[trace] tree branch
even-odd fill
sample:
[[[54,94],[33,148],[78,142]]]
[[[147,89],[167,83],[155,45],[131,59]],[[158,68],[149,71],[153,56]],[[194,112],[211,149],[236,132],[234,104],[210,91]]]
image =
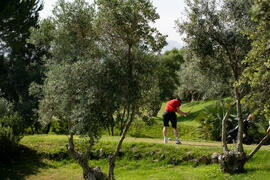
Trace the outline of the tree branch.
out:
[[[115,151],[109,158],[109,180],[113,180],[115,179],[114,176],[114,170],[116,158],[120,150],[122,143],[124,140],[127,132],[131,124],[134,119],[135,111],[134,113],[135,109],[135,105],[133,105],[131,114],[129,119],[126,125],[125,126],[124,130],[118,143]]]
[[[253,156],[261,147],[270,137],[270,136],[268,133],[260,142],[252,152],[248,155],[247,160],[248,160],[253,157]]]
[[[225,115],[223,118],[222,123],[222,142],[223,150],[224,154],[226,152],[228,152],[227,142],[226,141],[227,131],[226,127],[227,121],[233,106],[237,103],[235,102],[231,105],[230,106]]]
[[[89,144],[85,153],[84,154],[85,158],[88,159],[90,152],[91,148],[94,144],[94,138],[92,137],[90,137]]]
[[[235,91],[236,103],[237,101],[236,105],[237,109],[238,127],[240,128],[238,128],[237,145],[237,150],[242,153],[244,152],[243,145],[243,122],[242,115],[241,104],[240,95],[238,87],[238,85],[235,86]]]

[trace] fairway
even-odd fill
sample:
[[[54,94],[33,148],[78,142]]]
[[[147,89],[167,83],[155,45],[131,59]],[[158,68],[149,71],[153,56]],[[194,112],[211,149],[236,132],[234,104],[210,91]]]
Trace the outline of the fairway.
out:
[[[116,167],[115,171],[116,179],[123,180],[127,180],[148,179],[155,180],[202,179],[249,179],[266,180],[270,175],[270,146],[263,146],[259,152],[245,165],[246,169],[245,173],[232,175],[222,172],[217,164],[213,164],[205,165],[201,164],[197,165],[193,163],[193,158],[199,157],[203,154],[210,154],[214,152],[221,152],[221,142],[205,141],[190,141],[184,140],[182,145],[176,145],[173,140],[164,145],[162,139],[140,138],[126,137],[122,150],[123,154],[116,163]],[[73,180],[82,179],[82,169],[75,161],[67,157],[62,159],[57,159],[50,157],[52,158],[42,158],[40,162],[41,165],[36,165],[34,173],[28,175],[23,178],[30,180],[40,179],[43,180],[51,179],[58,180]],[[21,143],[42,154],[45,150],[47,154],[62,154],[65,150],[65,144],[67,141],[67,136],[63,135],[36,135],[32,136],[27,136],[22,139]],[[114,148],[119,138],[118,136],[112,137],[104,136],[97,145],[97,150],[102,148],[105,154]],[[165,158],[163,159],[153,155],[154,156],[144,155],[150,152],[154,152],[175,158],[192,156],[193,157],[176,165]],[[108,162],[106,158],[102,156],[99,160],[90,160],[90,164],[93,166],[99,166],[106,174],[108,171]],[[249,145],[244,148],[249,152],[256,146],[254,145]],[[75,142],[85,141],[82,138],[76,137]],[[141,158],[135,159],[133,154],[141,154]],[[20,163],[15,165],[15,169],[21,167]],[[9,174],[10,177],[17,177]]]

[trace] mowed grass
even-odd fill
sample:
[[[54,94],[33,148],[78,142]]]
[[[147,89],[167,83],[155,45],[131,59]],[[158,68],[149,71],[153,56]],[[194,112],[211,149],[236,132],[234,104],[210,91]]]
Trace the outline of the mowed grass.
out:
[[[177,126],[180,140],[201,140],[200,135],[198,132],[198,128],[199,124],[195,119],[198,114],[206,108],[212,106],[216,104],[217,100],[209,100],[207,101],[195,101],[188,103],[183,103],[180,108],[182,111],[186,112],[190,112],[189,116],[185,117],[178,114],[177,115]],[[131,127],[129,134],[130,136],[144,138],[153,138],[162,139],[163,137],[162,131],[163,127],[163,121],[162,117],[165,107],[166,103],[163,103],[161,108],[156,118],[154,118],[155,122],[152,126],[147,126],[142,122],[134,122]],[[168,137],[170,137],[174,138],[173,130],[170,123],[169,124],[170,126],[168,130]]]
[[[222,152],[221,142],[208,141],[201,139],[197,129],[199,125],[194,119],[204,108],[215,105],[215,100],[186,103],[181,106],[181,110],[186,112],[190,111],[190,115],[186,117],[178,116],[178,124],[179,136],[183,144],[179,146],[172,141],[167,144],[163,144],[162,130],[163,126],[162,117],[165,105],[164,103],[153,125],[148,127],[142,122],[138,121],[133,124],[128,135],[124,141],[121,151],[116,163],[115,174],[117,180],[139,180],[143,179],[158,180],[177,180],[185,179],[189,180],[198,179],[246,179],[267,180],[270,176],[270,146],[263,146],[259,152],[245,165],[246,172],[232,175],[222,172],[217,164],[210,164],[208,165],[198,164],[194,161],[203,155],[210,157],[213,152]],[[23,147],[21,154],[16,160],[10,164],[0,166],[0,179],[52,180],[78,180],[82,179],[82,169],[66,152],[67,135],[34,135],[32,136],[25,136],[20,142]],[[101,167],[102,171],[108,174],[108,154],[114,150],[120,137],[104,135],[100,140],[93,148],[92,152],[93,156],[89,163],[94,167],[97,166]],[[77,150],[85,150],[87,139],[75,136],[75,143]],[[255,147],[255,145],[244,146],[247,153],[251,152]],[[172,130],[170,126],[168,133],[168,137],[174,138]],[[234,149],[234,144],[229,146]]]
[[[246,172],[232,175],[222,172],[217,164],[203,165],[194,165],[192,158],[198,157],[204,154],[208,155],[214,152],[221,152],[221,146],[220,142],[204,141],[183,141],[183,145],[179,146],[170,141],[169,144],[163,144],[161,140],[148,138],[138,138],[126,137],[122,150],[122,151],[127,153],[117,160],[115,171],[116,179],[123,180],[151,179],[154,180],[203,179],[248,179],[267,180],[270,176],[270,146],[263,146],[261,150],[245,165]],[[23,178],[32,180],[39,179],[52,179],[59,180],[63,179],[71,180],[82,179],[82,169],[73,159],[67,158],[58,160],[46,158],[41,160],[43,165],[39,166],[34,173],[26,176]],[[67,142],[67,136],[61,135],[36,135],[34,136],[27,136],[22,139],[22,144],[35,150],[39,153],[46,151],[48,153],[52,153],[61,152]],[[130,149],[135,149],[131,151],[136,154],[142,154],[147,151],[152,152],[158,152],[167,156],[171,156],[182,157],[188,155],[193,156],[189,161],[185,161],[179,164],[175,165],[164,159],[160,159],[154,155],[152,156],[144,156],[139,159],[133,158],[133,156]],[[97,149],[102,148],[104,152],[113,150],[120,137],[112,137],[104,136],[97,145]],[[103,172],[108,173],[108,160],[104,157],[98,160],[91,160],[90,163],[93,166],[100,166]],[[255,148],[255,145],[245,145],[245,150],[248,152]],[[75,138],[76,143],[84,142],[85,140],[78,137]],[[232,144],[230,148],[234,148]]]

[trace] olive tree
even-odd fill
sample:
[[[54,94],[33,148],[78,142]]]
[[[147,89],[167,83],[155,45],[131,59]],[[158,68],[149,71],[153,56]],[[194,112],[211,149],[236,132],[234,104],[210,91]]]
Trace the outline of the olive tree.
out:
[[[213,64],[208,64],[206,68],[203,68],[201,63],[199,59],[192,55],[192,52],[186,51],[184,58],[184,63],[181,64],[181,69],[179,72],[179,79],[181,86],[179,86],[177,92],[182,99],[193,100],[197,100],[204,99],[202,100],[213,98],[222,98],[228,96],[232,94],[231,89],[231,85],[230,78],[231,78],[229,69],[225,65],[226,70],[222,71],[219,71],[221,65],[214,64],[216,62],[212,62]],[[212,76],[214,72],[215,76]]]
[[[104,74],[104,60],[100,55],[98,50],[97,35],[94,25],[96,14],[94,8],[83,0],[76,0],[72,3],[59,0],[53,11],[53,16],[46,19],[41,23],[39,29],[33,29],[30,41],[37,46],[48,50],[47,54],[44,58],[47,70],[45,82],[42,86],[42,92],[39,107],[39,114],[41,122],[48,123],[52,117],[56,117],[62,121],[67,122],[69,134],[67,148],[68,153],[80,164],[83,169],[83,177],[86,179],[107,179],[107,177],[100,169],[89,166],[89,156],[91,148],[98,140],[101,136],[102,122],[106,121],[106,105],[102,89]],[[75,151],[74,138],[74,134],[84,135],[88,136],[89,142],[87,149],[83,152]]]
[[[102,97],[102,92],[100,87],[102,78],[101,64],[96,60],[90,60],[86,61],[78,61],[72,64],[64,64],[56,65],[48,71],[46,80],[43,86],[43,98],[40,103],[40,108],[39,110],[41,121],[47,121],[53,116],[57,117],[68,124],[69,134],[67,149],[68,153],[83,167],[83,177],[86,179],[106,179],[106,175],[102,173],[99,169],[95,169],[89,166],[89,157],[91,148],[94,144],[101,136],[102,124],[106,119],[103,114],[106,114],[103,102],[101,101]],[[84,153],[76,151],[73,138],[74,134],[85,135],[89,136],[89,145]]]
[[[73,3],[68,3],[62,0],[60,0],[53,12],[54,16],[42,21],[40,29],[33,30],[31,42],[37,45],[46,48],[49,52],[45,58],[48,70],[45,82],[42,88],[42,96],[39,109],[40,118],[47,122],[54,116],[68,123],[69,133],[69,140],[67,146],[67,150],[77,161],[83,168],[83,174],[85,179],[106,179],[107,177],[98,169],[94,169],[88,165],[88,160],[91,147],[98,140],[101,135],[101,129],[118,115],[123,119],[123,131],[120,139],[115,151],[109,158],[109,178],[114,179],[114,168],[117,155],[128,130],[131,124],[139,115],[143,114],[151,99],[156,82],[153,75],[155,57],[153,54],[160,51],[165,44],[165,38],[155,29],[148,24],[155,21],[159,17],[150,1],[146,0],[135,1],[105,0],[99,0],[95,1],[95,8],[81,0],[77,0]],[[76,134],[89,135],[89,145],[85,153],[77,152],[74,148],[73,136]],[[47,29],[49,33],[42,33],[46,31]]]
[[[239,84],[240,77],[245,67],[241,62],[249,51],[251,42],[242,32],[247,27],[252,27],[253,23],[248,12],[253,3],[253,0],[243,1],[230,0],[218,1],[221,3],[218,5],[215,0],[208,1],[204,0],[195,0],[193,1],[187,0],[187,19],[182,23],[178,21],[177,23],[179,31],[186,34],[185,40],[187,44],[188,50],[192,52],[194,56],[200,60],[200,68],[211,73],[211,65],[215,65],[215,70],[217,67],[220,72],[229,69],[230,77],[233,86],[237,112],[238,124],[239,128],[238,133],[237,144],[235,150],[229,150],[226,143],[226,120],[228,117],[229,112],[224,116],[223,123],[223,131],[222,138],[224,154],[219,156],[221,169],[227,172],[239,172],[243,171],[245,163],[247,159],[243,147],[243,121],[241,104],[241,100],[243,96],[241,87]],[[216,76],[213,72],[212,76]]]
[[[142,113],[142,107],[148,104],[149,94],[153,85],[152,73],[153,71],[153,57],[149,54],[157,52],[160,52],[165,44],[165,36],[163,36],[154,28],[149,25],[159,18],[159,17],[150,0],[97,0],[96,2],[98,13],[98,26],[102,35],[100,43],[101,42],[104,52],[114,58],[114,62],[111,65],[114,70],[116,76],[111,79],[114,83],[115,94],[114,95],[117,109],[115,111],[123,121],[123,131],[115,151],[109,158],[109,179],[114,179],[114,173],[115,161],[127,132],[131,124],[138,115]]]

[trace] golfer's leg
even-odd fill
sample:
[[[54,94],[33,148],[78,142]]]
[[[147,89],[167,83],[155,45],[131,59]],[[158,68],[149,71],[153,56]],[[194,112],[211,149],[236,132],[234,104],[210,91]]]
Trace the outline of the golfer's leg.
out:
[[[178,138],[178,132],[177,128],[173,128],[175,137],[176,139],[176,144],[182,144]]]
[[[164,126],[163,129],[164,143],[167,143],[167,130],[168,126]]]
[[[167,143],[167,129],[169,125],[168,123],[169,121],[169,113],[167,112],[166,111],[163,115],[163,129],[164,143]]]
[[[176,118],[176,115],[175,113],[171,121],[174,133],[176,140],[176,144],[181,144],[181,143],[178,138],[177,122]]]
[[[177,140],[178,138],[178,132],[177,128],[173,128],[174,134],[176,138]]]

